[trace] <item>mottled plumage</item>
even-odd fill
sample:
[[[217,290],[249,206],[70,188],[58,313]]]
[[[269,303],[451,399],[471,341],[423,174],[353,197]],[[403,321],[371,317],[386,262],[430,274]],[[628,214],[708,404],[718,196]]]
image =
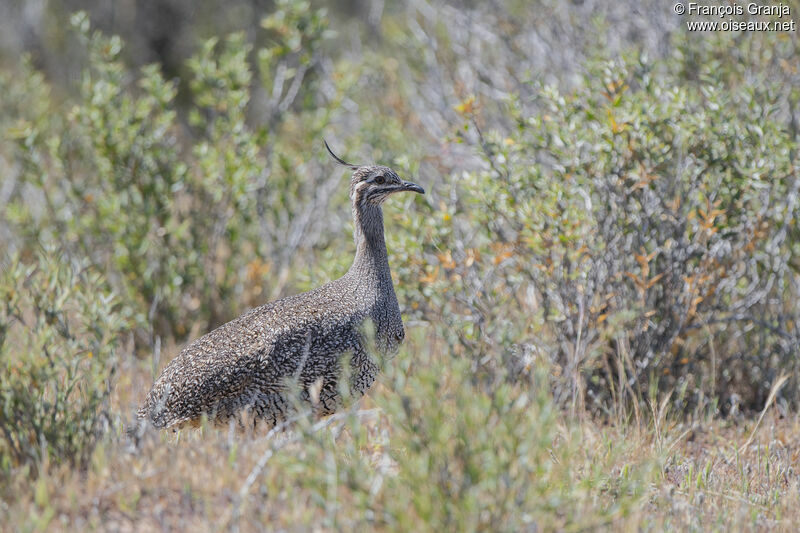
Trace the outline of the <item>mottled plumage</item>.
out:
[[[345,162],[330,152],[338,162],[354,170],[350,186],[357,252],[352,266],[343,277],[308,292],[277,300],[252,310],[189,344],[163,370],[137,414],[157,427],[170,427],[195,422],[205,415],[217,423],[246,420],[274,425],[285,419],[291,410],[289,383],[298,383],[301,399],[310,402],[318,414],[334,413],[339,403],[339,383],[342,361],[349,360],[350,392],[358,396],[366,392],[376,377],[378,366],[368,352],[362,324],[369,319],[374,324],[375,344],[380,353],[394,351],[404,337],[403,325],[391,278],[384,236],[381,204],[391,193],[403,191],[425,192],[418,185],[401,180],[393,170],[382,166],[356,166]]]

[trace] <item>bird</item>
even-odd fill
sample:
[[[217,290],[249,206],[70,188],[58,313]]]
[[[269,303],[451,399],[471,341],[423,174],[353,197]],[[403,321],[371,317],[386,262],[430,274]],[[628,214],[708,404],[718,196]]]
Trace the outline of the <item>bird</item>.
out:
[[[332,415],[341,405],[344,390],[357,399],[375,382],[380,367],[375,357],[395,353],[406,335],[391,275],[385,238],[382,205],[387,198],[399,192],[426,193],[420,185],[401,179],[395,171],[386,166],[351,164],[338,157],[324,140],[325,148],[335,162],[351,170],[349,195],[351,202],[356,250],[352,265],[342,277],[307,292],[275,300],[253,309],[191,342],[163,369],[137,412],[137,418],[161,429],[199,425],[205,419],[219,425],[234,423],[241,428],[265,424],[270,428],[286,422],[299,404],[309,403],[317,416]],[[343,374],[350,375],[346,383],[340,383]],[[370,321],[374,335],[367,331]]]

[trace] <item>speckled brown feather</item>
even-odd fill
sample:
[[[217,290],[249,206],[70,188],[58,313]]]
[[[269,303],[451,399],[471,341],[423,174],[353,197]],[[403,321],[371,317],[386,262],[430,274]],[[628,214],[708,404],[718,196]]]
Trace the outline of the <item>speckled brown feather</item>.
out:
[[[318,414],[334,413],[340,402],[339,383],[343,361],[349,356],[350,393],[361,396],[372,385],[379,368],[368,350],[362,326],[369,319],[374,325],[376,346],[380,355],[395,350],[404,337],[403,325],[390,274],[383,230],[382,202],[392,193],[402,191],[424,192],[420,186],[402,180],[386,166],[352,166],[356,169],[351,180],[351,196],[355,226],[356,256],[350,270],[341,278],[308,292],[274,301],[252,310],[189,344],[164,369],[137,414],[159,428],[195,423],[204,416],[217,423],[246,420],[274,425],[287,418],[293,405],[289,395],[290,383],[299,385],[300,399],[311,403]]]

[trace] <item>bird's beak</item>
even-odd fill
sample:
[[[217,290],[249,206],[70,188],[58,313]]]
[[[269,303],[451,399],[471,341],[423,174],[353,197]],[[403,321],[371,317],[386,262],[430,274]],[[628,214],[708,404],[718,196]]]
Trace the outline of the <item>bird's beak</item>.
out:
[[[412,191],[421,194],[425,194],[424,190],[421,186],[409,181],[403,181],[401,190],[406,191]]]

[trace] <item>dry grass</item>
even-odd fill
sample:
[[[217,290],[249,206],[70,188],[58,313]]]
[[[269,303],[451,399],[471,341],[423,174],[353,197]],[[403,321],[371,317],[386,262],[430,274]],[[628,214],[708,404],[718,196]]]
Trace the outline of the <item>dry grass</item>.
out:
[[[0,520],[14,530],[96,530],[119,531],[186,530],[192,531],[331,530],[346,528],[403,529],[403,524],[391,518],[405,512],[424,529],[432,528],[417,506],[401,509],[393,498],[392,479],[398,476],[397,458],[414,460],[413,449],[396,449],[396,423],[383,407],[397,394],[396,383],[384,383],[345,414],[268,435],[245,436],[214,429],[185,430],[178,434],[148,432],[136,449],[120,429],[95,451],[89,470],[79,473],[65,466],[46,468],[34,485],[21,471],[2,492]],[[518,510],[527,522],[541,530],[615,528],[623,530],[765,530],[792,531],[800,520],[800,482],[797,475],[800,452],[800,418],[783,418],[770,409],[757,426],[755,419],[676,421],[657,409],[647,428],[624,423],[604,424],[589,420],[571,422],[558,414],[548,456],[537,471],[553,490],[545,489],[543,508]],[[129,417],[153,378],[147,363],[130,358],[124,366],[113,397],[115,411]]]
[[[680,529],[690,527],[703,530],[778,530],[793,531],[800,520],[798,500],[800,481],[796,474],[800,452],[800,425],[797,418],[790,420],[769,416],[766,424],[757,429],[752,443],[739,453],[737,446],[747,440],[752,420],[739,423],[717,422],[695,425],[667,456],[662,469],[662,482],[651,505],[654,518]]]

